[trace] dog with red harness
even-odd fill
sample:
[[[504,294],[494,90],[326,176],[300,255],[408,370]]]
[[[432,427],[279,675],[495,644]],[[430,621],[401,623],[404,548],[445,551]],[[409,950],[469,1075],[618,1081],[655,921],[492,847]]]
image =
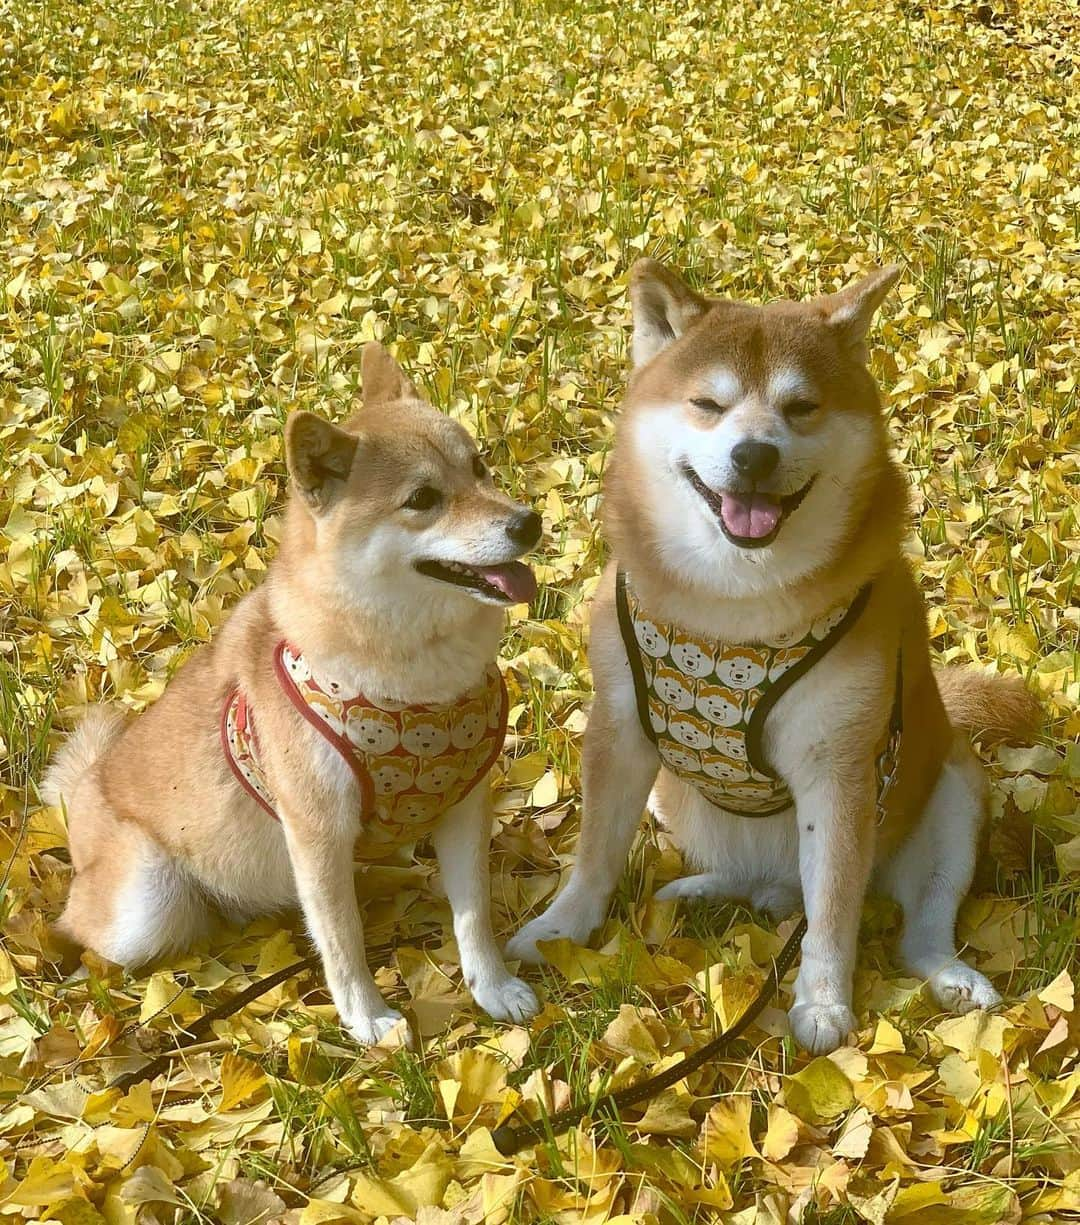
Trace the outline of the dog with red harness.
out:
[[[488,851],[491,817],[486,778],[502,746],[508,702],[496,661],[505,608],[534,598],[536,579],[520,558],[541,539],[541,517],[499,493],[473,439],[461,425],[426,404],[386,350],[374,343],[363,352],[363,408],[341,428],[310,413],[294,413],[285,426],[286,459],[292,487],[281,546],[264,582],[240,602],[213,643],[194,652],[150,710],[130,721],[110,706],[95,708],[62,747],[42,786],[47,801],[66,804],[74,877],[59,929],[67,938],[116,962],[135,966],[183,949],[205,932],[215,911],[239,919],[299,905],[324,962],[327,982],[344,1025],[360,1043],[376,1043],[402,1019],[383,999],[366,960],[353,872],[354,858],[377,859],[430,837],[451,907],[463,976],[476,1002],[497,1019],[521,1021],[538,1010],[533,990],[507,971],[489,916]]]

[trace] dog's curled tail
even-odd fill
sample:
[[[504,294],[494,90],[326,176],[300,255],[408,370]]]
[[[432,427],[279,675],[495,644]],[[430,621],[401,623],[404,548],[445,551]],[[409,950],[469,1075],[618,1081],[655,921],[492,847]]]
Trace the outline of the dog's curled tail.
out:
[[[1000,741],[1029,742],[1036,737],[1043,723],[1044,713],[1040,702],[1020,677],[989,673],[970,668],[950,666],[935,669],[934,674],[950,723],[987,744]]]
[[[40,795],[45,804],[58,807],[64,798],[70,797],[77,782],[103,754],[123,729],[127,718],[118,706],[100,705],[91,708],[56,753],[41,782]]]

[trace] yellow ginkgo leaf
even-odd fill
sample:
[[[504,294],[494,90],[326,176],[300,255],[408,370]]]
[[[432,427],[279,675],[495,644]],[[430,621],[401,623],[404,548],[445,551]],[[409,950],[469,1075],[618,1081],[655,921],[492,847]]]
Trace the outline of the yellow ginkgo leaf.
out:
[[[266,1083],[265,1074],[259,1066],[236,1052],[228,1052],[222,1057],[220,1074],[222,1087],[222,1095],[218,1108],[223,1113],[256,1094]]]

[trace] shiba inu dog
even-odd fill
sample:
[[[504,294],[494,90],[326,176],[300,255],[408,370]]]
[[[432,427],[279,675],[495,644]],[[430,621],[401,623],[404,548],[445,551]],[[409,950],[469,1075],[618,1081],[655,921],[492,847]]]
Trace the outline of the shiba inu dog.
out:
[[[42,788],[49,802],[67,804],[74,878],[59,928],[71,940],[131,967],[184,948],[206,930],[214,910],[239,919],[300,904],[343,1024],[361,1044],[379,1041],[401,1018],[383,999],[366,962],[353,873],[354,849],[367,856],[430,833],[451,907],[464,978],[477,1003],[498,1019],[523,1019],[538,1008],[532,989],[508,972],[491,930],[488,895],[489,805],[486,778],[506,728],[506,694],[495,663],[505,607],[534,598],[536,580],[519,558],[539,543],[541,518],[495,490],[488,468],[466,430],[425,403],[386,351],[375,343],[363,352],[363,406],[342,429],[309,413],[294,413],[285,426],[286,455],[291,487],[281,547],[264,583],[241,601],[216,639],[186,662],[155,706],[132,721],[105,707],[93,711],[60,750]],[[464,748],[448,762],[437,755],[456,737]]]
[[[647,799],[698,873],[670,884],[659,897],[745,898],[759,908],[785,911],[804,906],[808,924],[789,1022],[799,1044],[817,1053],[832,1050],[853,1029],[852,982],[862,901],[871,881],[899,901],[906,914],[899,955],[944,1006],[962,1010],[999,1001],[991,982],[958,959],[954,930],[957,908],[969,888],[988,787],[967,738],[972,729],[1020,739],[1038,724],[1038,703],[1018,681],[931,668],[923,599],[900,550],[907,519],[907,482],[889,455],[876,384],[868,371],[866,337],[875,311],[901,272],[889,266],[827,297],[759,306],[703,299],[660,263],[642,259],[631,274],[633,372],[606,478],[605,523],[614,556],[593,604],[590,654],[597,692],[584,745],[582,829],[576,864],[562,893],[509,943],[511,956],[540,961],[538,942],[560,936],[583,942],[601,922]],[[739,729],[744,756],[764,780],[740,785],[764,811],[779,788],[781,805],[767,816],[706,799],[699,778],[665,755],[669,744],[640,714],[657,703],[640,650],[665,657],[672,626],[716,645],[717,673],[703,680],[696,707],[707,714],[717,684],[747,695]],[[768,676],[769,644],[801,657]],[[733,770],[703,753],[704,769],[727,776]]]

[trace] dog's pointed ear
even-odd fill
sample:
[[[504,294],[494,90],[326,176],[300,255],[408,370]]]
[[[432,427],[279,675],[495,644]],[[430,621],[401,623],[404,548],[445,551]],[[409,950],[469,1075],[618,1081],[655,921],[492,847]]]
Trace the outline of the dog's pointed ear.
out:
[[[290,414],[285,427],[286,465],[294,490],[312,511],[321,512],[331,504],[344,486],[352,465],[359,441],[358,437],[307,411],[298,411]]]
[[[421,399],[414,386],[388,350],[378,342],[373,341],[366,344],[362,352],[361,372],[362,378],[362,395],[365,406],[405,399],[412,400]]]
[[[636,368],[644,364],[684,333],[708,308],[708,301],[696,293],[675,273],[658,261],[650,258],[636,260],[631,270],[629,287],[633,316],[633,329],[631,347],[632,365]]]
[[[857,359],[865,363],[868,358],[866,338],[875,313],[889,291],[900,277],[903,270],[899,264],[891,264],[866,276],[837,292],[821,299],[821,306],[827,324],[834,329],[844,345]]]

